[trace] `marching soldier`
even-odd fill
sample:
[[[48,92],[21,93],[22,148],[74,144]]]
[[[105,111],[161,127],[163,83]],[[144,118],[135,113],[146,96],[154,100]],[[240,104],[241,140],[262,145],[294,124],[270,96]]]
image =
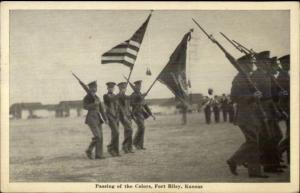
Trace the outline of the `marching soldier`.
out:
[[[119,120],[118,99],[114,93],[114,88],[116,84],[113,82],[108,82],[107,84],[106,82],[108,92],[103,97],[104,103],[106,107],[106,112],[108,120],[109,127],[111,128],[111,143],[107,146],[108,150],[108,151],[113,157],[118,156],[120,156],[119,151]]]
[[[144,96],[141,92],[142,81],[140,80],[134,82],[135,87],[134,91],[131,95],[131,101],[132,111],[134,118],[135,121],[138,127],[134,137],[133,144],[136,148],[136,149],[140,149],[144,150],[146,149],[144,146],[144,139],[145,129],[144,120],[150,116],[149,112],[148,111],[151,110],[147,108],[147,111],[145,109],[145,105]]]
[[[280,154],[281,154],[285,151],[287,151],[287,156],[288,164],[290,161],[290,118],[289,120],[290,112],[290,100],[289,96],[290,90],[290,77],[289,73],[290,67],[290,55],[285,55],[278,59],[280,62],[282,68],[279,72],[277,79],[279,83],[283,88],[283,89],[287,91],[288,95],[288,96],[283,97],[283,99],[279,101],[280,104],[284,111],[288,114],[288,118],[286,121],[286,135],[285,139],[281,142],[279,146]]]
[[[130,96],[125,95],[126,91],[127,83],[125,82],[120,82],[118,85],[119,89],[119,93],[117,94],[119,106],[119,113],[120,121],[122,124],[124,128],[124,140],[122,144],[122,148],[125,153],[134,153],[132,149],[132,132],[133,134],[132,125],[132,121],[131,123],[132,115],[130,109]]]
[[[278,134],[277,121],[277,117],[279,113],[277,109],[275,108],[273,99],[272,95],[271,84],[272,84],[271,79],[268,74],[271,68],[270,57],[270,51],[259,52],[256,56],[257,60],[257,70],[252,73],[252,78],[255,83],[257,87],[262,93],[261,103],[265,112],[270,131],[269,132],[273,136],[269,136],[267,133],[266,127],[264,127],[261,133],[260,138],[260,145],[262,157],[262,163],[265,172],[273,173],[277,173],[284,172],[280,168],[280,160],[278,148],[278,139],[277,141]],[[263,117],[260,118],[263,120]]]
[[[95,147],[95,159],[104,159],[103,154],[103,139],[102,128],[102,124],[107,121],[106,114],[105,116],[104,110],[99,98],[96,94],[97,90],[97,85],[96,81],[94,81],[90,83],[89,82],[88,86],[90,93],[85,96],[83,100],[83,105],[84,109],[88,110],[87,116],[86,117],[85,122],[89,127],[94,137],[93,137],[91,142],[87,150],[86,149],[86,154],[88,158],[92,159],[92,152]]]
[[[260,99],[263,94],[259,91],[253,92],[255,91],[250,90],[251,87],[245,76],[240,71],[235,77],[232,83],[231,94],[231,98],[237,105],[236,123],[240,128],[244,135],[246,140],[240,147],[231,157],[227,162],[229,166],[230,170],[234,175],[238,175],[237,171],[237,166],[247,163],[248,173],[249,177],[253,178],[267,178],[268,176],[262,174],[260,163],[259,144],[258,142],[261,125],[261,122],[259,118],[256,113],[257,108],[256,104],[256,100]],[[237,60],[238,64],[249,74],[253,68],[253,63],[255,62],[255,58],[251,57],[251,55],[245,55]]]

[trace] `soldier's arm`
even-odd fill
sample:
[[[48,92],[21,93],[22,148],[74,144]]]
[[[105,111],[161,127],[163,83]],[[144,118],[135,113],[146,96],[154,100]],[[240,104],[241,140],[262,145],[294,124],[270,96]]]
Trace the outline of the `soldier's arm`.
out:
[[[83,100],[83,108],[86,110],[95,110],[96,109],[98,104],[97,101],[91,102],[90,103],[89,99],[87,95]]]
[[[253,94],[249,89],[249,87],[245,80],[237,78],[235,78],[232,84],[231,93],[231,97],[233,102],[242,103],[249,103],[254,102],[255,99]]]
[[[107,117],[103,106],[101,102],[99,105],[99,110],[101,115],[105,122],[107,122]]]
[[[103,96],[103,101],[106,106],[109,106],[110,100],[108,95],[106,94],[104,95]]]

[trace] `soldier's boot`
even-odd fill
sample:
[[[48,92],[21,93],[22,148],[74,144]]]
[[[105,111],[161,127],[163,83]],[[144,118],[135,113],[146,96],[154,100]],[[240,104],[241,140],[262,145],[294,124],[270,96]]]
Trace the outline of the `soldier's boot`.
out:
[[[125,154],[129,153],[129,151],[127,147],[125,146],[127,145],[123,145],[122,150],[123,150]]]
[[[238,175],[237,170],[237,165],[234,161],[228,160],[227,159],[227,163],[232,174],[234,175]]]
[[[90,143],[88,148],[85,152],[88,158],[91,159],[92,159],[92,152],[96,144],[96,137],[93,137],[91,143]]]
[[[259,163],[259,162],[255,163],[248,163],[248,174],[250,178],[267,178],[270,176],[264,175],[261,173],[261,167]]]
[[[97,138],[96,136],[96,143],[95,148],[96,146],[95,151],[95,159],[104,159],[103,152],[103,141],[102,136],[98,136]]]

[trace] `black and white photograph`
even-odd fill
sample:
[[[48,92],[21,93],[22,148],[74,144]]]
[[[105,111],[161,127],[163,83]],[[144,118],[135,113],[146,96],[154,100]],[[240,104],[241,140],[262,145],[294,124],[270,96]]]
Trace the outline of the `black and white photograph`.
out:
[[[133,1],[127,9],[126,2],[112,3],[113,7],[109,8],[107,4],[78,2],[74,7],[53,2],[49,5],[39,2],[31,8],[28,3],[4,2],[1,13],[1,119],[1,156],[1,168],[6,168],[1,177],[6,184],[4,192],[30,192],[30,189],[22,189],[22,185],[56,183],[73,184],[84,183],[91,184],[85,192],[127,191],[166,192],[217,192],[213,183],[238,185],[242,188],[244,182],[258,192],[297,192],[299,181],[299,51],[299,3],[263,3],[267,8],[251,6],[247,9],[242,4],[240,10],[231,3],[225,9],[221,4],[211,5],[206,9],[200,2],[186,3],[178,2],[150,4],[133,9]],[[272,190],[264,189],[262,185],[279,188]],[[33,191],[48,192],[37,187]],[[58,191],[60,187],[53,187],[52,192]],[[16,185],[16,189],[9,188],[9,184]],[[240,193],[250,191],[246,189],[240,189]],[[228,187],[222,191],[231,191]],[[84,192],[83,186],[79,192]]]

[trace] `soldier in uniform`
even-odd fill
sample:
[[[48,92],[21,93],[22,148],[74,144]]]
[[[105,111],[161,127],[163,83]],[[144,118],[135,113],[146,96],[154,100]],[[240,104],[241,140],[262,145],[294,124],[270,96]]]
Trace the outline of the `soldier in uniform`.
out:
[[[215,122],[218,123],[220,122],[220,111],[219,104],[217,96],[214,96],[214,99],[212,103],[212,106],[214,114]]]
[[[118,85],[119,89],[119,93],[117,94],[119,106],[119,115],[120,121],[124,128],[124,140],[122,144],[122,148],[125,153],[134,153],[132,149],[132,132],[133,134],[132,125],[132,121],[131,123],[132,116],[130,108],[130,96],[125,95],[127,84],[126,82],[120,82]]]
[[[228,108],[227,110],[228,103],[228,100],[225,94],[223,94],[220,102],[221,104],[221,108],[223,116],[223,121],[226,122],[227,122],[227,117],[228,111],[227,112]]]
[[[237,103],[236,123],[239,127],[244,135],[246,140],[234,154],[228,159],[227,163],[229,166],[230,170],[234,175],[238,175],[237,171],[237,166],[247,163],[248,173],[249,177],[258,178],[267,178],[268,176],[262,174],[260,163],[259,144],[258,142],[261,125],[261,122],[259,118],[256,113],[257,106],[256,105],[256,100],[260,99],[263,94],[259,91],[254,92],[251,88],[244,74],[239,72],[235,77],[232,83],[231,94],[231,98],[233,102]],[[255,58],[250,55],[245,55],[237,60],[237,62],[249,75],[253,67],[253,63],[255,62]]]
[[[234,122],[234,116],[235,114],[234,109],[234,105],[233,100],[232,102],[230,95],[229,97],[228,95],[227,100],[228,101],[226,107],[229,117],[229,122],[232,123]]]
[[[205,119],[207,124],[210,124],[211,120],[211,111],[212,105],[211,107],[213,100],[212,96],[213,92],[213,89],[209,88],[208,91],[208,96],[206,96],[207,101],[206,102],[204,105]]]
[[[113,157],[118,156],[120,156],[119,151],[119,111],[118,100],[117,96],[112,92],[114,92],[114,88],[116,84],[113,82],[108,82],[107,84],[106,82],[108,92],[103,96],[104,103],[106,107],[106,112],[108,120],[109,127],[111,128],[111,141],[109,145],[107,146],[108,150],[108,151]]]
[[[96,94],[97,90],[97,85],[96,81],[94,81],[90,83],[89,82],[88,86],[90,90],[90,94],[88,94],[84,97],[83,101],[83,105],[84,109],[88,110],[87,116],[86,117],[85,122],[89,127],[93,135],[92,141],[91,142],[87,150],[86,149],[86,154],[88,158],[92,159],[92,152],[95,147],[95,159],[103,159],[103,139],[102,128],[102,124],[107,121],[106,115],[105,115],[103,106],[102,106],[99,98]]]
[[[290,117],[289,119],[290,113],[290,99],[289,95],[290,91],[290,76],[289,72],[290,68],[290,55],[285,55],[278,59],[282,68],[279,72],[277,79],[279,83],[283,88],[283,89],[287,91],[288,96],[282,97],[282,99],[278,101],[279,104],[288,115],[288,119],[286,121],[286,136],[284,140],[280,143],[279,148],[280,154],[281,154],[285,151],[287,151],[287,158],[288,164],[290,161]]]
[[[268,122],[269,129],[268,133],[266,125],[264,125],[259,139],[260,143],[261,157],[261,161],[265,172],[273,173],[277,173],[284,172],[280,168],[280,160],[278,147],[278,143],[279,131],[277,123],[278,121],[277,117],[279,113],[275,105],[274,104],[272,92],[272,81],[268,74],[271,70],[270,54],[269,50],[256,54],[257,62],[257,70],[252,73],[252,78],[257,87],[262,93],[261,103],[264,110],[265,110],[267,122]],[[261,121],[265,118],[261,116]],[[270,132],[271,136],[267,134]]]
[[[135,121],[138,127],[133,140],[133,145],[137,148],[135,149],[140,149],[145,150],[144,143],[145,126],[144,123],[145,118],[149,117],[150,116],[148,112],[146,111],[145,110],[145,106],[144,95],[141,93],[142,81],[140,80],[134,82],[135,87],[134,91],[131,95],[131,101],[132,111],[134,118]]]

